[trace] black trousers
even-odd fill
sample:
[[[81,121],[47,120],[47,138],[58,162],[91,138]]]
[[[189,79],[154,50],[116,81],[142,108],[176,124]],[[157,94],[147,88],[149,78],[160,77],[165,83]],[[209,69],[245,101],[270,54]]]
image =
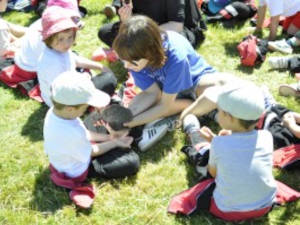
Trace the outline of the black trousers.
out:
[[[120,22],[115,22],[117,23],[112,23],[104,24],[99,30],[98,35],[99,39],[107,45],[111,47],[112,47],[113,42],[117,35],[119,30],[120,24]],[[194,33],[187,28],[185,26],[183,30],[181,33],[191,44],[194,47],[196,47],[199,41],[196,37]]]
[[[138,155],[131,149],[114,148],[104,154],[97,157],[93,158],[91,165],[89,169],[89,176],[92,177],[115,178],[122,178],[136,174],[138,172],[140,165],[140,160]],[[94,126],[94,122],[100,119],[98,112],[92,112],[85,118],[84,123],[88,130],[99,133],[107,134],[107,130],[102,126]]]
[[[113,73],[111,72],[104,72],[96,76],[92,77],[92,79],[91,79],[94,84],[96,88],[110,95],[111,96],[113,95],[117,86],[117,79]]]

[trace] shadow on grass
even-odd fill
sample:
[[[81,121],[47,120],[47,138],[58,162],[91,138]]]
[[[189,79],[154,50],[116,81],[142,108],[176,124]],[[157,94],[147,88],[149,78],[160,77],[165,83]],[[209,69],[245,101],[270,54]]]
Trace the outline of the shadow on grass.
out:
[[[7,90],[12,94],[13,94],[14,98],[19,99],[17,100],[22,99],[28,99],[28,96],[26,96],[23,94],[22,93],[19,89],[9,87],[3,83],[1,82],[0,81],[0,86],[2,89],[6,89]]]
[[[47,112],[48,108],[45,104],[41,104],[39,108],[31,114],[27,120],[26,124],[23,127],[21,133],[23,136],[27,136],[29,137],[31,141],[36,142],[34,141],[39,141],[43,139],[43,124],[46,112]]]
[[[55,186],[51,181],[49,177],[50,173],[49,169],[45,169],[39,173],[36,177],[35,184],[33,192],[33,199],[30,203],[30,207],[34,210],[45,212],[53,213],[58,210],[62,208],[64,205],[68,205],[72,203],[71,202],[68,196],[68,193],[66,189]]]
[[[73,204],[69,197],[69,193],[68,189],[61,187],[56,186],[50,179],[50,171],[47,167],[47,169],[40,169],[40,173],[36,177],[34,188],[32,195],[33,195],[33,199],[30,203],[30,208],[35,210],[52,214],[66,205],[69,205]],[[109,182],[115,189],[119,189],[119,187],[123,181],[130,184],[134,185],[136,180],[136,176],[132,176],[124,179],[111,179],[111,180],[100,178],[92,177],[94,178],[88,178],[88,182],[91,181],[96,182],[96,189],[97,189]],[[76,214],[82,214],[87,215],[91,213],[92,208],[88,209],[83,209],[76,207]],[[100,184],[100,186],[97,185]]]
[[[172,150],[171,147],[174,146],[175,146],[175,141],[174,134],[175,136],[175,131],[171,132],[170,132],[164,137],[156,144],[145,152],[140,152],[139,154],[141,162],[141,167],[147,162],[149,161],[154,162],[158,162],[164,157]]]
[[[252,225],[268,225],[271,223],[270,222],[268,214],[262,217],[250,220],[235,222],[228,222],[220,219],[214,216],[207,211],[197,211],[199,212],[195,212],[188,216],[180,215],[176,215],[176,220],[180,223],[184,225],[200,225],[198,224],[205,225],[231,225],[235,224]]]
[[[221,22],[222,26],[226,29],[240,29],[244,27],[244,24],[248,21],[246,20],[241,20],[243,21],[236,19],[231,19],[229,20],[225,20]]]

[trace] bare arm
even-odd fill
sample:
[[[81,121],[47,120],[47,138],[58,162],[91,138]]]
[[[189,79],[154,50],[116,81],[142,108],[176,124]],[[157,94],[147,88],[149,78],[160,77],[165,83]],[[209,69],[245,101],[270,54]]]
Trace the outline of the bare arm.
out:
[[[95,62],[84,57],[80,56],[77,55],[75,59],[76,63],[76,66],[82,68],[90,69],[95,70],[100,70],[104,72],[106,71],[110,71],[110,69],[104,66],[100,63]]]
[[[283,120],[283,125],[289,129],[297,138],[300,138],[300,125],[298,124],[299,118],[299,114],[297,113],[290,112],[285,114],[284,113]]]
[[[297,124],[300,124],[300,113],[294,112],[293,113],[293,114]]]
[[[192,103],[190,100],[184,99],[176,99],[178,93],[174,94],[168,94],[163,92],[161,98],[157,104],[145,111],[138,115],[134,117],[133,121],[127,124],[129,127],[133,127],[151,122],[157,119],[171,115],[175,114],[179,112],[180,112],[187,107]]]
[[[107,134],[102,134],[91,131],[88,131],[88,140],[91,141],[98,142],[102,142],[111,140],[111,136]]]
[[[217,105],[212,101],[210,99],[209,94],[212,92],[208,91],[209,88],[207,88],[203,93],[203,94],[198,97],[195,102],[194,102],[182,112],[179,119],[182,120],[183,120],[183,118],[189,114],[194,114],[198,116],[202,116],[206,114],[215,109],[216,109]],[[216,87],[212,87],[210,88],[215,88]]]
[[[113,141],[109,141],[97,144],[93,144],[92,147],[92,151],[91,156],[94,157],[104,154],[112,149],[117,147],[116,142],[112,140]]]
[[[160,27],[161,29],[166,31],[169,30],[178,32],[182,32],[183,31],[183,27],[184,27],[182,22],[170,21],[168,22],[160,25]]]
[[[141,93],[134,97],[132,101],[130,103],[129,108],[133,114],[135,116],[136,116],[150,107],[159,100],[159,99],[161,95],[161,91],[156,83],[154,83],[146,90],[141,92]]]
[[[128,136],[121,136],[123,137],[116,138],[112,140],[101,143],[96,144],[92,145],[92,151],[91,156],[93,157],[98,156],[104,154],[109,151],[117,147],[124,148],[128,148],[130,147],[133,140],[133,138]]]
[[[215,178],[216,176],[217,171],[215,166],[213,166],[209,164],[208,167],[208,171],[211,176]]]
[[[28,29],[27,27],[22,26],[15,24],[7,22],[9,29],[12,34],[15,38],[19,38],[23,36]]]

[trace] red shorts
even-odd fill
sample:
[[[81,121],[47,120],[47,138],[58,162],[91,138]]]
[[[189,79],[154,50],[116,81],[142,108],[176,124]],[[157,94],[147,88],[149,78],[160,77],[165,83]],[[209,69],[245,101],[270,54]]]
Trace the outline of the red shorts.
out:
[[[289,26],[292,25],[293,25],[300,29],[300,11],[298,12],[294,15],[289,17],[285,17],[287,18],[283,21],[283,28],[284,30],[288,30]]]

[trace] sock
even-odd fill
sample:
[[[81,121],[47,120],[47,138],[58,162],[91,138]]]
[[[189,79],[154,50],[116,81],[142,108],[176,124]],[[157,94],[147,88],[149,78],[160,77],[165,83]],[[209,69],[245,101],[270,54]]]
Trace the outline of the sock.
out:
[[[297,41],[296,37],[293,37],[291,38],[286,41],[288,45],[289,44],[292,48],[293,47],[297,46],[296,40]]]

